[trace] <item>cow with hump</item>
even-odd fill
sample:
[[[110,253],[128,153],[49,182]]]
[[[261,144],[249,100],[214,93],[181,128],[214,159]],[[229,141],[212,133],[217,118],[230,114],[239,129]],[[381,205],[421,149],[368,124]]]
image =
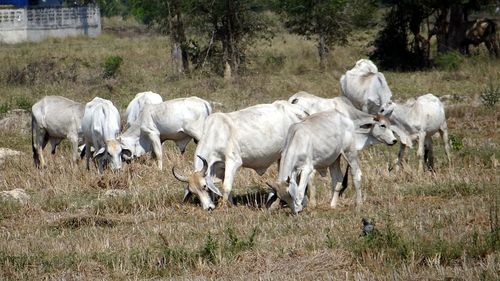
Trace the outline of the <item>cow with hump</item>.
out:
[[[344,156],[350,166],[356,192],[356,205],[362,204],[361,183],[361,171],[357,155],[358,151],[371,144],[384,143],[388,145],[394,145],[397,141],[390,129],[390,122],[382,116],[367,114],[353,108],[350,117],[336,110],[325,111],[311,115],[304,121],[291,126],[287,136],[286,143],[282,152],[278,178],[277,182],[272,186],[280,199],[286,202],[295,214],[302,211],[306,187],[313,170],[324,172],[329,169],[332,180],[333,197],[331,201],[331,207],[335,208],[339,196],[346,187],[342,188],[343,177],[340,167],[340,155]]]
[[[207,118],[203,127],[203,132],[196,150],[194,160],[194,170],[190,175],[184,176],[177,173],[174,166],[172,172],[179,181],[189,183],[183,200],[187,200],[192,193],[198,196],[204,209],[211,209],[215,207],[212,199],[215,195],[222,196],[222,205],[229,200],[235,174],[240,167],[252,168],[260,175],[264,174],[268,167],[280,158],[280,154],[284,144],[289,127],[305,118],[308,114],[297,106],[284,101],[277,101],[271,104],[260,104],[237,111],[228,113],[214,113]],[[214,182],[216,178],[223,181],[223,192],[219,191]]]
[[[448,159],[448,163],[451,163],[450,156],[450,150],[448,140],[448,131],[444,107],[439,98],[431,94],[426,94],[415,99],[413,98],[402,104],[390,101],[382,106],[380,113],[385,115],[392,123],[391,129],[400,137],[400,148],[396,164],[396,169],[399,170],[404,154],[406,147],[411,148],[416,140],[418,144],[417,154],[419,161],[418,170],[423,171],[424,164],[432,171],[434,162],[432,136],[439,132],[443,141],[446,155]]]
[[[125,159],[139,157],[152,150],[153,156],[157,162],[158,168],[162,170],[162,143],[167,140],[173,140],[181,152],[183,154],[190,140],[194,138],[196,142],[200,137],[204,119],[212,113],[212,109],[209,102],[197,97],[189,97],[175,99],[156,104],[147,104],[140,113],[138,118],[119,138],[122,148],[132,151],[132,156]]]
[[[138,118],[140,113],[147,104],[158,104],[163,102],[162,98],[159,94],[149,91],[143,92],[137,94],[127,107],[125,114],[126,126],[127,128],[131,126]]]
[[[355,107],[367,113],[373,114],[377,114],[383,104],[391,100],[392,94],[388,86],[385,78],[383,74],[379,72],[375,64],[371,61],[367,59],[360,59],[352,69],[347,71],[348,72],[340,78],[341,94],[349,99]]]
[[[120,115],[117,109],[111,101],[97,97],[85,105],[85,111],[82,123],[82,128],[86,147],[87,163],[87,169],[90,169],[89,163],[91,156],[91,147],[95,148],[92,156],[97,162],[99,173],[102,173],[106,165],[109,164],[112,170],[117,170],[122,168],[122,155],[130,155],[130,151],[121,147],[117,139],[120,129]]]
[[[57,145],[66,138],[71,142],[72,159],[74,162],[78,160],[78,146],[82,141],[82,133],[81,124],[85,109],[85,105],[60,96],[46,96],[32,106],[32,146],[34,163],[38,167],[43,167],[47,165],[43,156],[43,150],[49,141],[52,148],[52,154],[55,154]]]

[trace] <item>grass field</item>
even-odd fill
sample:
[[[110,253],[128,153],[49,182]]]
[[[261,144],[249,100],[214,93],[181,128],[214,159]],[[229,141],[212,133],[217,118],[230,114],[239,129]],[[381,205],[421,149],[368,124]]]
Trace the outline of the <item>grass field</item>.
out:
[[[363,176],[364,205],[358,210],[354,209],[354,188],[349,188],[335,210],[329,209],[330,193],[329,178],[318,178],[318,206],[293,216],[287,208],[271,212],[262,207],[262,194],[267,191],[265,182],[276,179],[277,169],[273,165],[262,178],[250,170],[240,169],[233,190],[239,205],[207,212],[195,203],[181,204],[184,187],[169,173],[173,164],[185,172],[191,168],[195,145],[190,144],[184,161],[170,141],[164,144],[164,171],[159,171],[148,157],[124,166],[123,172],[98,176],[95,169],[88,173],[83,162],[74,167],[69,164],[69,147],[66,141],[54,157],[48,156],[48,168],[39,170],[34,167],[31,156],[30,136],[13,131],[2,131],[0,146],[20,150],[24,155],[7,159],[0,169],[0,190],[25,189],[32,199],[24,206],[4,199],[0,202],[0,280],[72,279],[216,279],[239,280],[271,279],[398,280],[500,280],[500,178],[498,163],[500,157],[499,106],[486,107],[480,97],[490,82],[497,86],[500,80],[500,60],[487,57],[483,49],[478,56],[463,59],[459,69],[452,71],[433,69],[423,72],[384,72],[395,100],[402,100],[430,92],[438,96],[450,95],[446,102],[449,131],[452,136],[452,162],[448,165],[441,142],[436,139],[436,173],[417,174],[415,149],[410,150],[408,164],[399,174],[387,172],[388,163],[396,157],[397,147],[376,146],[362,152],[360,157]],[[88,102],[95,96],[111,99],[122,111],[137,92],[151,90],[168,99],[195,95],[217,103],[215,111],[231,111],[251,105],[285,99],[301,89],[326,98],[339,95],[339,77],[358,60],[366,56],[363,48],[374,32],[356,32],[348,46],[336,48],[330,55],[328,71],[319,73],[315,44],[287,34],[277,35],[271,45],[264,43],[251,49],[245,74],[230,81],[211,74],[196,72],[186,76],[173,76],[170,63],[168,38],[153,35],[105,33],[99,38],[52,39],[38,44],[0,45],[0,113],[16,108],[26,108],[45,95],[61,95],[82,102]],[[103,79],[103,62],[111,55],[122,56],[123,62],[114,78]],[[361,236],[363,217],[374,220],[377,231],[375,235]],[[126,192],[113,197],[104,195],[111,188]]]

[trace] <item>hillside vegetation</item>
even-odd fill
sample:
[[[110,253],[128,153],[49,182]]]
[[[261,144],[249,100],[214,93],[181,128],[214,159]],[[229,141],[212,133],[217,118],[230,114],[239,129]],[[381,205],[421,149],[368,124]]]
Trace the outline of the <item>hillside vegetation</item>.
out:
[[[88,172],[83,161],[77,166],[71,166],[68,142],[52,158],[47,150],[48,168],[39,170],[34,167],[31,155],[31,137],[16,130],[1,132],[0,146],[23,151],[23,156],[7,158],[0,168],[0,190],[25,189],[31,198],[26,206],[0,198],[0,280],[68,279],[203,279],[250,280],[262,279],[411,280],[500,280],[500,202],[498,161],[500,157],[499,106],[483,98],[499,96],[500,60],[488,57],[484,48],[478,48],[476,56],[451,58],[436,68],[423,72],[384,72],[395,99],[400,101],[430,92],[444,98],[453,151],[450,165],[446,162],[442,143],[435,138],[436,171],[418,174],[415,148],[409,151],[408,165],[399,173],[388,172],[389,163],[396,157],[397,147],[375,146],[360,153],[365,201],[359,210],[354,209],[354,193],[351,185],[335,210],[330,209],[330,179],[317,177],[319,207],[308,208],[294,217],[287,208],[271,212],[262,207],[267,181],[274,181],[278,172],[273,165],[262,178],[250,170],[240,169],[234,184],[237,206],[206,212],[195,202],[181,204],[184,185],[175,180],[170,171],[174,164],[184,173],[191,169],[195,145],[191,143],[183,160],[171,141],[164,144],[164,170],[159,172],[149,156],[124,166],[122,171],[98,176],[95,168]],[[250,50],[244,74],[227,81],[214,74],[198,71],[182,76],[174,75],[170,63],[168,38],[138,30],[132,33],[108,31],[98,38],[51,39],[37,44],[0,45],[0,114],[15,108],[27,108],[45,95],[60,95],[85,103],[97,96],[112,100],[122,112],[136,93],[151,90],[163,96],[164,100],[181,97],[197,96],[214,102],[215,111],[232,111],[256,104],[285,99],[301,89],[326,98],[339,96],[339,77],[359,59],[366,57],[366,43],[373,39],[374,31],[356,31],[349,39],[350,43],[329,53],[327,71],[319,72],[316,46],[312,43],[285,33],[278,34],[271,43],[263,42]],[[376,234],[361,237],[361,218],[370,218],[375,222]],[[111,189],[124,190],[115,196],[104,195]],[[112,56],[122,58],[119,64]]]

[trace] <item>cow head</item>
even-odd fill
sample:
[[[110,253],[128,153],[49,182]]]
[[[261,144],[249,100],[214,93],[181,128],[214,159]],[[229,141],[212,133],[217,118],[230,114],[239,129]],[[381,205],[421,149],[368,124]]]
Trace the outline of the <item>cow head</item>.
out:
[[[202,170],[193,172],[189,177],[181,175],[175,171],[175,167],[172,168],[172,173],[176,179],[182,182],[188,183],[188,186],[185,191],[183,202],[186,202],[190,197],[193,194],[197,195],[202,205],[203,209],[210,210],[215,208],[212,198],[214,194],[219,196],[223,196],[219,190],[215,185],[212,178],[208,172],[208,164],[207,160],[202,157],[198,155],[202,162],[203,162],[203,166]]]
[[[381,106],[379,111],[378,114],[386,116],[390,116],[393,112],[395,107],[395,103],[391,102],[393,101],[388,101]]]
[[[286,181],[279,181],[273,184],[267,183],[267,184],[273,191],[277,195],[279,199],[285,202],[291,209],[294,214],[298,213],[303,210],[304,205],[304,201],[299,203],[296,199],[297,184],[289,179],[291,178],[289,176]]]
[[[105,146],[94,152],[94,158],[100,159],[105,161],[105,162],[109,163],[112,170],[117,170],[121,169],[122,165],[122,157],[131,157],[131,151],[128,149],[123,149],[120,143],[116,139],[105,140]]]
[[[368,133],[380,142],[389,145],[393,145],[397,143],[397,139],[391,129],[391,124],[389,120],[382,115],[376,115],[371,120],[360,125],[361,130],[365,131]]]

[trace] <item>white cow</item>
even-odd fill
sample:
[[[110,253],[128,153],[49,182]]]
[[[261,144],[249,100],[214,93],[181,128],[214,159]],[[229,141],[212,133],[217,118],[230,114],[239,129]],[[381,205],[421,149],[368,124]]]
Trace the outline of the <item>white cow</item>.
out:
[[[209,102],[197,97],[189,97],[170,100],[157,104],[149,104],[145,106],[139,116],[139,119],[130,126],[119,138],[122,147],[131,151],[133,157],[138,157],[150,151],[152,151],[160,170],[162,169],[162,143],[167,140],[173,140],[183,155],[187,145],[191,139],[198,140],[202,130],[202,124],[206,117],[212,113],[212,109]]]
[[[230,113],[214,113],[205,120],[203,134],[196,149],[194,163],[194,172],[188,177],[181,176],[172,169],[173,174],[178,180],[189,183],[185,195],[185,199],[192,193],[196,194],[200,199],[203,209],[211,209],[215,207],[212,200],[211,195],[215,194],[223,197],[222,205],[229,199],[235,174],[240,167],[252,168],[260,175],[264,174],[268,167],[280,158],[281,150],[285,142],[286,135],[289,127],[305,118],[307,114],[298,107],[285,101],[277,101],[271,104],[261,104]],[[213,184],[214,177],[223,180],[223,193]]]
[[[85,105],[60,96],[46,96],[32,106],[32,146],[34,163],[38,167],[45,167],[46,163],[43,156],[43,150],[49,141],[52,147],[52,154],[55,154],[57,145],[66,138],[71,142],[72,156],[72,160],[75,161],[78,159],[78,147],[79,143],[82,138],[81,123],[85,109]]]
[[[85,111],[82,123],[82,129],[86,146],[87,164],[87,169],[89,169],[89,163],[91,155],[91,147],[95,148],[93,156],[97,161],[99,173],[102,173],[106,164],[109,163],[112,170],[116,170],[122,168],[122,154],[129,155],[130,151],[121,147],[117,139],[120,129],[120,115],[117,109],[111,101],[97,97],[85,105]]]
[[[357,61],[355,67],[348,71],[340,78],[341,94],[349,99],[355,107],[365,112],[372,114],[377,114],[381,106],[385,103],[391,100],[392,94],[382,73],[378,72],[377,68],[373,62],[367,59],[362,59]]]
[[[429,169],[433,169],[433,156],[432,137],[435,133],[439,132],[443,140],[448,161],[450,164],[450,150],[448,140],[448,132],[444,107],[439,98],[431,94],[426,94],[415,99],[411,99],[402,105],[395,102],[389,101],[380,109],[380,113],[386,115],[392,124],[391,128],[399,137],[401,141],[397,162],[396,169],[399,169],[404,153],[406,147],[412,147],[414,141],[418,141],[418,146],[417,155],[419,159],[419,171],[423,171],[424,161]]]
[[[350,166],[356,192],[356,202],[358,206],[362,202],[361,185],[361,172],[358,161],[357,152],[370,144],[384,143],[390,145],[394,145],[397,141],[390,129],[390,122],[382,116],[375,116],[364,113],[360,114],[356,120],[335,110],[313,114],[304,121],[291,126],[288,133],[286,143],[282,153],[277,183],[273,186],[279,198],[285,201],[295,214],[303,209],[303,202],[307,184],[312,173],[315,169],[319,171],[329,169],[332,180],[332,189],[333,195],[331,203],[332,208],[336,207],[339,195],[343,190],[340,183],[344,180],[340,168],[340,155],[344,156]]]
[[[125,113],[126,125],[127,128],[131,126],[138,118],[140,113],[146,104],[158,104],[163,102],[162,98],[159,94],[149,91],[145,92],[138,93],[132,101],[128,105]]]

